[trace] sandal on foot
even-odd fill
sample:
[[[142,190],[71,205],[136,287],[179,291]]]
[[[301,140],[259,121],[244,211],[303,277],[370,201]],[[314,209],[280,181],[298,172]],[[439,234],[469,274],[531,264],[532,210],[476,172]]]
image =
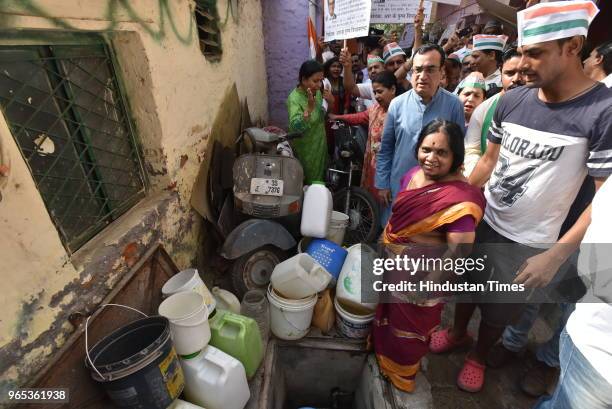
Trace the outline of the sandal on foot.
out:
[[[457,378],[457,386],[462,390],[473,393],[479,392],[482,388],[484,384],[485,365],[481,364],[474,360],[467,358],[466,359],[463,366]]]
[[[429,344],[429,348],[430,352],[438,354],[446,352],[462,347],[466,347],[471,345],[473,341],[472,337],[468,334],[466,334],[460,339],[455,340],[450,337],[450,329],[444,329],[432,333]]]

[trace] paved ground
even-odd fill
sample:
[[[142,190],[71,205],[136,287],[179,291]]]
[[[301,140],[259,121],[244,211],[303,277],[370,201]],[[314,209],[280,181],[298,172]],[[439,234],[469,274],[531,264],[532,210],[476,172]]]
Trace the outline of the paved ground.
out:
[[[498,369],[487,369],[485,387],[480,393],[472,394],[461,391],[456,386],[456,377],[465,359],[466,350],[454,352],[446,355],[428,355],[424,373],[431,386],[431,390],[435,409],[523,409],[532,408],[537,400],[530,398],[521,392],[519,388],[519,381],[524,374],[533,364],[535,358],[533,352],[536,342],[547,340],[550,336],[551,332],[546,322],[541,318],[536,324],[530,335],[530,347],[524,358],[516,361],[505,367]],[[447,325],[452,321],[453,307],[447,304],[443,316],[443,325]],[[470,324],[470,332],[476,334],[479,317],[475,315]]]

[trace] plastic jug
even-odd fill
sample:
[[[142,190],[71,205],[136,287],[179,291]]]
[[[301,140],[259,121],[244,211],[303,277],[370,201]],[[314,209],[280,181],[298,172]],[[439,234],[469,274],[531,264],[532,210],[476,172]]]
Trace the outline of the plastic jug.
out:
[[[182,357],[180,361],[185,377],[185,386],[184,393],[187,400],[208,409],[243,409],[250,398],[250,393],[244,367],[239,361],[220,350],[210,345],[201,351],[188,357]]]
[[[362,272],[371,275],[376,255],[375,251],[366,245],[360,244],[355,244],[349,248],[336,285],[336,297],[341,303],[365,314],[374,311],[376,307],[377,293],[370,288],[366,288],[367,294],[362,294],[362,280],[361,276]],[[367,300],[371,302],[362,301],[362,295],[367,295]]]
[[[211,331],[211,338],[209,344],[215,347],[237,359],[243,364],[248,378],[251,378],[256,372],[263,358],[264,353],[261,335],[256,321],[251,318],[247,317],[224,310],[217,310],[215,316],[209,319]]]
[[[239,314],[240,312],[240,302],[234,294],[229,291],[222,289],[218,287],[213,287],[212,292],[216,301],[216,308],[218,309],[230,311]]]
[[[313,182],[313,184],[307,187],[304,198],[300,232],[304,236],[319,238],[325,238],[328,232],[332,212],[333,202],[331,192],[325,186],[323,182]]]
[[[331,274],[317,262],[308,253],[300,253],[276,265],[271,276],[271,281],[273,288],[285,298],[294,299],[299,299],[309,297],[325,289],[332,278]]]
[[[205,409],[205,408],[185,401],[180,399],[177,399],[174,403],[167,408],[168,409]]]

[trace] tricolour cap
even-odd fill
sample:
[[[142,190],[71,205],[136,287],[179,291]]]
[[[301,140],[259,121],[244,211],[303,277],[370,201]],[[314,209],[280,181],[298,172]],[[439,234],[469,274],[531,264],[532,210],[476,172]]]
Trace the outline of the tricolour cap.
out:
[[[383,52],[383,56],[385,64],[386,63],[393,57],[397,55],[406,55],[402,48],[396,43],[392,42],[385,45]]]
[[[384,63],[384,61],[380,56],[373,54],[368,54],[367,59],[367,65],[369,66],[377,62]]]
[[[503,51],[506,42],[508,37],[504,35],[492,35],[480,34],[473,37],[473,51]]]
[[[527,45],[571,37],[578,35],[587,36],[589,26],[599,11],[597,7],[592,1],[586,0],[581,0],[577,1],[561,1],[538,4],[521,11],[517,13],[518,41],[519,46]]]
[[[484,76],[479,72],[472,72],[465,78],[461,81],[457,88],[458,89],[462,89],[467,87],[474,88],[478,88],[486,90],[486,86]]]

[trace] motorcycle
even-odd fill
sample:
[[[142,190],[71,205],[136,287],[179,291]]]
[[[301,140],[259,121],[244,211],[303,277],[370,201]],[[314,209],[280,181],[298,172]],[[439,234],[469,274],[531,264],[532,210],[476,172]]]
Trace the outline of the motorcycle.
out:
[[[332,121],[332,127],[334,134],[334,152],[333,159],[327,171],[326,182],[333,194],[333,209],[349,215],[349,223],[345,233],[344,244],[348,246],[358,243],[370,243],[375,241],[379,233],[379,209],[378,204],[370,192],[360,187],[360,182],[367,140],[367,133],[362,127],[350,126],[341,121]]]
[[[302,135],[298,133],[290,134],[277,133],[258,128],[247,128],[236,140],[240,155],[233,164],[233,182],[234,208],[246,219],[231,231],[223,243],[221,256],[233,262],[231,269],[232,283],[240,298],[249,289],[266,289],[274,267],[288,257],[288,251],[296,246],[299,229],[303,196],[303,170],[299,160],[292,156],[291,148],[288,141]]]

